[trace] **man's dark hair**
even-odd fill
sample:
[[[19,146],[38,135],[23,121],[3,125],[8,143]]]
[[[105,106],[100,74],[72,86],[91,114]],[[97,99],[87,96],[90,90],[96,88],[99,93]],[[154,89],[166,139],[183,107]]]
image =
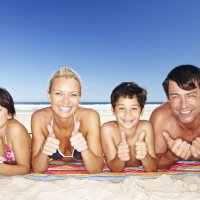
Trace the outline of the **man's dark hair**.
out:
[[[197,88],[197,84],[200,89],[200,68],[193,65],[181,65],[174,68],[174,69],[170,71],[166,78],[163,82],[162,85],[168,99],[169,99],[169,81],[171,80],[177,83],[177,84],[181,89],[186,90],[191,90]]]

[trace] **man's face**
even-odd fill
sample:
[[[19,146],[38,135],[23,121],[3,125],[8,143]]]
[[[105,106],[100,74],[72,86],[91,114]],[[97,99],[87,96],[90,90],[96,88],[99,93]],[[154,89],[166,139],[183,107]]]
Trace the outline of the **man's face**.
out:
[[[190,90],[184,90],[179,87],[176,82],[170,80],[169,83],[169,100],[171,107],[172,112],[174,115],[180,122],[185,123],[192,123],[200,113],[200,90],[197,84],[197,88]]]

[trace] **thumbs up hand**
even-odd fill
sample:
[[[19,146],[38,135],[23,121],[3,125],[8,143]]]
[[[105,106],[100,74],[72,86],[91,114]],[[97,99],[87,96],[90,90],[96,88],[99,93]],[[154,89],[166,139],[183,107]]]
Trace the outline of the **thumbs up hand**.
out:
[[[190,155],[191,157],[190,147],[191,145],[185,141],[184,141],[181,139],[180,138],[175,140],[172,139],[167,132],[163,132],[163,135],[167,143],[168,149],[170,149],[172,152],[173,153],[178,157],[185,160],[189,159]]]
[[[197,137],[192,143],[191,147],[190,148],[191,153],[194,158],[199,160],[200,158],[200,137]]]
[[[55,153],[57,149],[59,149],[60,140],[59,142],[59,140],[55,138],[55,134],[54,133],[53,128],[52,126],[48,124],[47,127],[49,134],[42,148],[42,153],[48,156],[50,156],[54,153]]]
[[[130,160],[129,149],[128,142],[127,144],[126,136],[124,131],[123,130],[120,134],[121,138],[121,141],[119,145],[118,146],[118,150],[117,154],[118,152],[118,157],[120,158],[120,160],[125,161],[126,161]]]
[[[136,159],[141,160],[145,158],[147,154],[147,147],[145,141],[145,137],[146,133],[144,131],[140,133],[137,141],[135,145],[136,153]]]
[[[80,152],[82,152],[88,149],[88,146],[86,141],[82,134],[83,133],[78,132],[80,126],[80,122],[78,122],[80,121],[76,122],[72,135],[70,139],[71,144],[73,147],[75,149]]]

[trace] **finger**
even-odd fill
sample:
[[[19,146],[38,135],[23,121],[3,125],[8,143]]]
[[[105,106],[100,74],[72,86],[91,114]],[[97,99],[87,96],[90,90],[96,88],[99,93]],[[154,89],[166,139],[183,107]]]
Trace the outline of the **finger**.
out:
[[[83,144],[82,144],[76,148],[77,150],[77,151],[81,152],[87,150],[88,148],[87,144],[85,143]]]
[[[52,146],[52,148],[56,147],[54,146],[59,147],[60,141],[58,139],[50,137],[49,137],[46,139],[45,146]]]
[[[86,143],[86,141],[84,137],[83,138],[82,134],[78,133],[80,134],[75,135],[75,136],[70,138],[71,145],[76,146],[80,145],[84,143]]]
[[[187,160],[191,157],[191,153],[190,150],[189,150],[186,155],[185,158],[185,160]]]
[[[42,152],[45,154],[51,155],[56,152],[56,149],[55,148],[51,148],[46,146],[46,147],[43,148]]]
[[[143,142],[146,134],[143,130],[139,135],[138,140],[139,142]]]
[[[136,151],[142,151],[147,149],[147,148],[146,144],[141,142],[142,143],[137,143],[137,145],[135,147]]]
[[[171,148],[172,151],[177,151],[182,144],[183,143],[182,139],[176,139],[173,144]]]
[[[125,132],[123,131],[122,130],[120,134],[121,138],[121,142],[123,143],[127,143],[126,136]]]
[[[195,147],[191,145],[190,148],[191,153],[194,158],[198,157],[197,156],[196,148]]]
[[[80,127],[80,121],[77,121],[75,124],[75,125],[72,135],[76,135],[74,134],[78,133],[78,131]]]
[[[172,144],[174,141],[169,135],[167,132],[163,132],[163,135],[168,144]]]
[[[200,147],[200,138],[196,138],[193,142],[192,145],[194,142],[194,146],[199,149]]]
[[[124,153],[129,153],[129,148],[120,148],[119,147],[118,152],[123,154]]]
[[[190,144],[188,144],[188,143],[184,141],[181,145],[179,151],[178,156],[179,154],[181,158],[185,159],[187,154],[188,154],[189,151],[190,153]]]
[[[47,124],[47,128],[49,133],[49,137],[55,138],[55,133],[54,135],[53,127],[49,124]]]

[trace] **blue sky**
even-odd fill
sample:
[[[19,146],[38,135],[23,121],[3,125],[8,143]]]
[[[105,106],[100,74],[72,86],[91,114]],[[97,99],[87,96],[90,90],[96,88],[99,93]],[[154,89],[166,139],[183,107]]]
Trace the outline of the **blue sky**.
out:
[[[148,93],[148,101],[165,101],[166,99],[162,86],[162,82],[170,70],[176,66],[182,64],[192,64],[200,66],[200,0],[194,0],[85,0],[0,0],[0,86],[9,90],[15,101],[47,101],[46,94],[49,80],[53,72],[57,71],[61,66],[69,66],[78,72],[82,78],[83,90],[82,101],[110,101],[110,95],[113,88],[123,81],[132,81],[136,82],[141,86],[147,89]]]

